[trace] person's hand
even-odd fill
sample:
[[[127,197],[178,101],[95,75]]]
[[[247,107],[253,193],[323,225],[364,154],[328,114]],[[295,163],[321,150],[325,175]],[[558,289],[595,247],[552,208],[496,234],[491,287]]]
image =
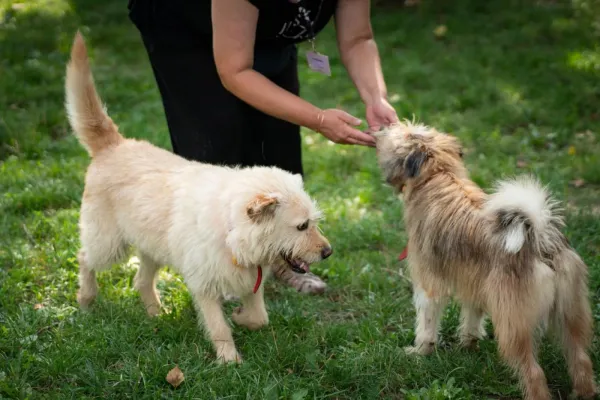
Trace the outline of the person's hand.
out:
[[[340,144],[351,144],[375,147],[375,139],[374,137],[353,127],[359,126],[363,121],[341,110],[335,109],[328,109],[320,112],[318,117],[319,119],[316,131],[320,133],[333,142]]]
[[[386,99],[382,98],[366,106],[366,117],[370,132],[376,132],[381,128],[397,122],[399,121],[397,114],[394,108],[390,105]]]

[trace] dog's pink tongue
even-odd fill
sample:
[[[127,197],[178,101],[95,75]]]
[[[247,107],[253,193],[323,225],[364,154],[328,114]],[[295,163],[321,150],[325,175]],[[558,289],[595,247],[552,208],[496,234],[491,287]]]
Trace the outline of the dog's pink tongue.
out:
[[[300,268],[306,272],[308,273],[310,270],[310,265],[306,262],[303,261],[300,265]]]

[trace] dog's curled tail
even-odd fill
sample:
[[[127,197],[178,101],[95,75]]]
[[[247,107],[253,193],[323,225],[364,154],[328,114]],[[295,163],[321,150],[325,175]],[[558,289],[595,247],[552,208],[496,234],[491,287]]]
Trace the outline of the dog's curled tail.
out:
[[[80,32],[76,33],[71,52],[71,57],[66,70],[66,81],[65,85],[66,95],[66,100],[65,104],[70,124],[80,142],[88,151],[92,157],[104,149],[118,145],[124,140],[118,129],[106,112],[96,90],[93,77],[90,69],[88,56],[84,40]]]
[[[494,232],[498,234],[505,250],[510,253],[517,253],[525,246],[531,248],[537,255],[542,256],[555,253],[563,237],[561,232],[564,222],[557,202],[550,197],[548,192],[534,177],[525,176],[517,178],[498,182],[494,193],[489,196],[483,210],[490,216],[495,223]]]

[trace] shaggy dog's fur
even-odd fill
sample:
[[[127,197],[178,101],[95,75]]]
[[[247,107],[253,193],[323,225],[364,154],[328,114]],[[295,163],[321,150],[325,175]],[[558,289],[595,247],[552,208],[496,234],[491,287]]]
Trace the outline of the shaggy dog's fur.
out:
[[[456,138],[425,126],[406,122],[389,127],[376,134],[379,164],[388,183],[403,193],[405,226],[409,237],[408,263],[414,288],[414,301],[417,312],[415,345],[408,351],[423,354],[431,353],[437,340],[438,325],[448,297],[453,294],[462,304],[461,342],[468,346],[484,336],[484,313],[490,314],[501,355],[519,373],[527,399],[551,399],[544,373],[536,360],[535,330],[550,324],[563,348],[576,394],[590,399],[596,392],[591,360],[587,354],[593,333],[587,283],[587,267],[561,232],[563,221],[554,201],[535,179],[527,177],[499,182],[493,194],[487,195],[470,179],[463,163],[461,146]]]
[[[159,268],[169,263],[182,274],[220,361],[241,361],[220,303],[225,295],[237,295],[244,305],[231,316],[237,324],[256,329],[269,323],[263,299],[263,285],[253,293],[261,265],[267,276],[271,266],[284,264],[298,272],[307,272],[310,264],[328,257],[332,251],[327,239],[320,233],[317,224],[320,214],[315,204],[304,191],[302,178],[275,168],[258,167],[245,169],[235,169],[191,162],[143,141],[125,139],[104,110],[95,89],[83,38],[78,34],[75,39],[66,78],[66,106],[71,124],[77,136],[93,158],[87,172],[81,209],[80,224],[82,248],[79,255],[80,268],[78,301],[85,309],[97,295],[96,273],[123,259],[129,246],[135,246],[139,252],[141,264],[135,278],[135,285],[149,314],[156,315],[160,310],[160,302],[155,283]]]

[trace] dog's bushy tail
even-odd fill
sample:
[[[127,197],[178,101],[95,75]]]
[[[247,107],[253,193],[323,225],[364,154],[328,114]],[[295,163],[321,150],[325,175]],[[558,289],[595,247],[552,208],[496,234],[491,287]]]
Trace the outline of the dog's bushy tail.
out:
[[[543,258],[548,255],[555,254],[563,243],[564,237],[561,232],[564,222],[557,202],[550,197],[548,192],[534,177],[525,176],[517,178],[498,182],[494,193],[489,196],[483,210],[497,223],[493,232],[499,236],[505,250],[510,253],[518,253],[525,246],[529,247],[534,253]]]
[[[66,108],[70,124],[80,142],[88,151],[92,157],[104,149],[118,145],[124,140],[118,129],[106,112],[96,90],[93,77],[90,69],[88,56],[84,40],[80,32],[77,32],[72,46],[71,57],[66,70]]]

